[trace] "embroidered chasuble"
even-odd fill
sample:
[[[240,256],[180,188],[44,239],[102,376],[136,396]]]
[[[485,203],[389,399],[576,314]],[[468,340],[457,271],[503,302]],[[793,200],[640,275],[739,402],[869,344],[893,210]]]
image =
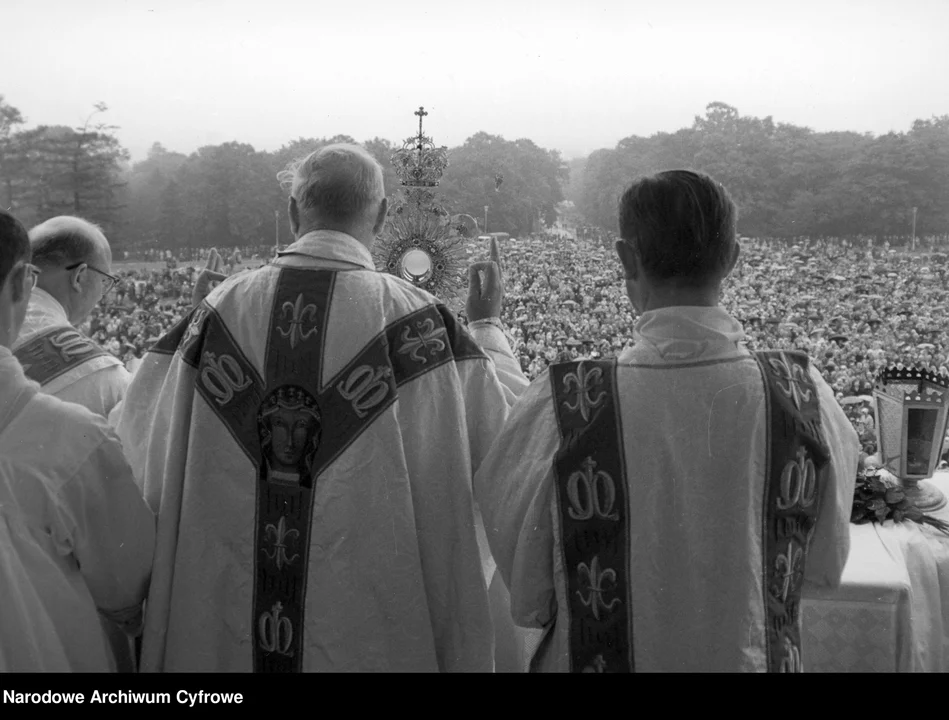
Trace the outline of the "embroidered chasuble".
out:
[[[14,354],[21,364],[28,378],[40,384],[42,391],[69,402],[75,402],[104,417],[121,401],[130,377],[121,361],[69,324],[65,311],[53,297],[37,287],[33,292],[24,324],[13,347]]]
[[[299,240],[273,265],[230,278],[150,350],[132,382],[117,425],[147,500],[159,517],[155,567],[147,605],[142,661],[144,671],[491,671],[493,644],[486,584],[476,537],[471,477],[508,414],[507,395],[488,356],[446,308],[429,295],[396,278],[374,272],[368,251],[346,235],[321,231]]]
[[[804,354],[774,351],[750,354],[739,345],[741,327],[720,308],[671,308],[644,314],[637,325],[637,344],[616,360],[554,364],[522,397],[474,480],[491,548],[510,593],[515,624],[544,629],[544,637],[530,664],[533,671],[584,672],[684,671],[801,671],[806,665],[800,651],[800,600],[804,581],[837,585],[849,550],[849,520],[858,449],[856,435],[828,387]]]

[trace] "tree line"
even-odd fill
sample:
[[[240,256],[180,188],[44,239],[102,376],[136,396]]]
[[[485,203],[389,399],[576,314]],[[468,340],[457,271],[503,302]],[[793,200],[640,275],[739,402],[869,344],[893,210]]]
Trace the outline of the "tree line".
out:
[[[582,161],[571,162],[568,195],[589,223],[617,231],[617,198],[633,178],[667,169],[690,168],[708,173],[728,189],[739,208],[739,232],[749,236],[792,237],[910,236],[916,207],[916,236],[949,234],[949,115],[914,122],[910,131],[876,136],[851,132],[815,132],[808,128],[739,114],[735,108],[716,101],[708,105],[704,117],[696,116],[691,127],[647,137],[631,136],[619,141],[615,148],[598,150]]]
[[[715,101],[687,128],[648,137],[630,136],[585,158],[565,162],[558,151],[543,148],[528,139],[510,140],[480,131],[450,151],[449,166],[437,191],[451,214],[466,213],[477,221],[479,231],[525,235],[555,221],[561,201],[571,199],[584,222],[615,231],[619,193],[636,177],[672,168],[691,168],[709,173],[728,188],[739,207],[739,232],[757,236],[907,236],[911,232],[913,207],[917,208],[917,236],[949,233],[949,115],[915,122],[909,132],[877,136],[852,132],[824,132],[739,114],[734,107]],[[232,142],[202,147],[189,155],[168,150],[156,141],[145,159],[133,164],[106,119],[108,107],[98,103],[80,127],[40,126],[27,130],[24,115],[0,96],[0,206],[11,209],[28,227],[56,214],[78,214],[102,225],[114,246],[127,249],[264,245],[289,242],[285,190],[275,178],[290,162],[332,142],[356,142],[349,136],[295,139],[274,152],[259,151],[247,143]],[[382,165],[389,196],[400,190],[390,159],[399,144],[377,137],[361,143]]]
[[[297,138],[274,152],[259,151],[247,143],[232,142],[202,147],[189,155],[168,150],[160,143],[153,144],[144,160],[130,165],[129,156],[114,134],[117,128],[95,120],[108,110],[100,103],[82,127],[42,126],[23,131],[24,116],[0,96],[0,203],[15,213],[28,227],[56,214],[76,214],[102,225],[114,248],[133,249],[286,244],[291,241],[286,213],[287,191],[275,178],[288,164],[329,143],[357,142],[347,134],[326,138]],[[449,152],[449,166],[437,191],[448,212],[472,215],[483,233],[486,220],[490,230],[522,235],[537,230],[540,222],[554,222],[568,171],[558,151],[542,149],[528,139],[510,140],[480,132]],[[401,189],[390,159],[400,145],[378,137],[361,143],[383,166],[386,191],[391,197]]]

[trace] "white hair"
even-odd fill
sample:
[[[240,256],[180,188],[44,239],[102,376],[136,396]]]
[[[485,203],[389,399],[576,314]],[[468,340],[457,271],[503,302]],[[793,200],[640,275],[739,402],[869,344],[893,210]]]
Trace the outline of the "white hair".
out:
[[[385,196],[382,167],[370,153],[360,146],[348,144],[332,144],[315,151],[306,157],[290,164],[278,177],[282,184],[289,189],[300,210],[330,221],[341,222],[358,219],[364,212],[382,200]]]
[[[71,264],[89,261],[102,244],[109,245],[100,226],[81,218],[72,216],[59,216],[47,220],[31,229],[29,233],[33,263],[45,267],[65,267]]]

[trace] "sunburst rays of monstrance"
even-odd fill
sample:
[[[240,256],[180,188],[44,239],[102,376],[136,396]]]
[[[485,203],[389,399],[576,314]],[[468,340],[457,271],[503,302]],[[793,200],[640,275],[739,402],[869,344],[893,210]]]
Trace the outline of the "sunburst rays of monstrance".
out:
[[[423,118],[429,114],[421,107],[414,113],[419,119],[418,134],[405,140],[402,147],[392,155],[391,160],[401,185],[399,193],[394,198],[383,233],[374,246],[373,255],[378,269],[402,278],[445,300],[455,300],[466,281],[465,240],[477,233],[477,224],[471,216],[462,214],[452,216],[439,201],[434,190],[448,166],[448,147],[436,147],[431,139],[423,134]]]

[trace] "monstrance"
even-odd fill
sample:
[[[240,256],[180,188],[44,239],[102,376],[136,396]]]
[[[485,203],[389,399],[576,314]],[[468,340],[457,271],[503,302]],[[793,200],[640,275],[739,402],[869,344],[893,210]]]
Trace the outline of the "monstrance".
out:
[[[427,112],[421,107],[414,114],[419,117],[418,135],[407,139],[401,148],[393,154],[391,160],[402,187],[391,207],[384,232],[374,246],[373,255],[379,270],[398,276],[435,295],[444,298],[454,298],[464,281],[463,246],[465,239],[477,232],[476,223],[467,215],[452,216],[439,202],[434,191],[448,165],[448,147],[436,147],[431,138],[424,135],[422,124]]]

